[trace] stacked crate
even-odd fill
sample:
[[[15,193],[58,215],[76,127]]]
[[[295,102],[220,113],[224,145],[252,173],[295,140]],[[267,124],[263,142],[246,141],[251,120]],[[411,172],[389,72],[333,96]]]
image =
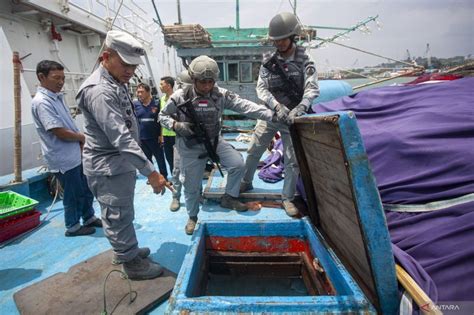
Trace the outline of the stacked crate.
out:
[[[0,242],[3,242],[14,237],[32,229],[41,223],[39,219],[41,213],[34,208],[38,203],[37,201],[12,191],[6,191],[4,192],[0,192]]]

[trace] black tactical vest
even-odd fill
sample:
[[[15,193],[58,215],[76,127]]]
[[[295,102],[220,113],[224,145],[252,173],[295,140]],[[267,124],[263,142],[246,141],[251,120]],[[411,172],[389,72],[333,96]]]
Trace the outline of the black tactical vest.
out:
[[[222,96],[217,87],[213,89],[208,97],[201,96],[196,94],[192,85],[183,88],[185,101],[191,100],[194,110],[199,121],[203,125],[210,140],[213,142],[217,141],[221,128],[221,116],[220,108],[218,105],[218,101]],[[178,112],[178,120],[181,121],[190,122],[196,125],[196,122],[191,121],[186,107],[182,105],[177,105],[182,107]],[[185,137],[185,144],[190,147],[203,142],[195,136],[191,136],[189,137]]]
[[[290,91],[288,90],[290,85],[285,80],[278,72],[276,68],[277,66],[275,63],[269,62],[272,57],[278,53],[276,52],[264,54],[262,64],[267,65],[265,68],[269,71],[267,78],[268,82],[268,89],[279,103],[283,104],[292,110],[301,100],[297,100],[293,97],[289,97]],[[292,80],[299,89],[299,91],[293,91],[294,94],[300,94],[302,99],[304,88],[304,67],[308,57],[305,53],[305,48],[297,45],[294,59],[290,62],[285,61],[280,59],[280,62],[289,80]]]

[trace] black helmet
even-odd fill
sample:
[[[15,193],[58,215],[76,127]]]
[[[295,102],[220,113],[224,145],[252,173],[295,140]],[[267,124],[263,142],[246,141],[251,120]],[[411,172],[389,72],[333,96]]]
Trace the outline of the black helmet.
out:
[[[301,26],[296,17],[293,13],[285,12],[277,14],[270,22],[269,27],[269,32],[268,36],[270,40],[279,40],[287,38],[296,35],[300,35],[301,31]]]

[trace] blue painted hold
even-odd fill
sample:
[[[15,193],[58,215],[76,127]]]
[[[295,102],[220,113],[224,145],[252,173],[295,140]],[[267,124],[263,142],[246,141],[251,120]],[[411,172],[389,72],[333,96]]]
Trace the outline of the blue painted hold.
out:
[[[180,314],[184,312],[233,314],[242,313],[265,314],[274,312],[289,314],[320,313],[353,313],[376,314],[375,310],[363,293],[359,286],[342,264],[332,250],[328,249],[322,240],[322,236],[314,229],[308,218],[303,218],[302,220],[253,223],[247,223],[231,221],[203,221],[194,233],[191,245],[185,258],[170,299],[167,314]],[[313,256],[318,258],[336,291],[338,295],[310,296],[219,296],[203,295],[200,291],[203,279],[207,279],[204,266],[206,259],[206,237],[271,236],[277,235],[304,238],[309,244]]]

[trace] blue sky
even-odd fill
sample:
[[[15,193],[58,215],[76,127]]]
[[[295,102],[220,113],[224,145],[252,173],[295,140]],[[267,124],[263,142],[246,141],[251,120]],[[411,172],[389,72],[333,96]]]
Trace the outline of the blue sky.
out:
[[[368,34],[357,32],[352,33],[349,38],[340,43],[355,47],[396,59],[406,58],[408,49],[412,56],[425,56],[426,44],[430,44],[431,56],[444,57],[474,54],[474,0],[394,0],[390,1],[374,0],[297,0],[297,13],[303,24],[348,27],[370,16],[378,15],[382,28],[378,29],[374,22],[368,25],[372,32]],[[235,26],[235,0],[212,1],[208,0],[181,0],[181,12],[183,23],[197,23],[209,27]],[[266,27],[270,19],[279,12],[292,10],[288,0],[240,0],[240,27]],[[387,60],[374,57],[329,44],[326,48],[313,50],[312,54],[320,68],[330,67],[335,68],[345,68],[354,65],[359,66],[374,65]],[[175,0],[155,0],[161,18],[164,24],[171,24],[177,21],[177,6]],[[141,4],[152,14],[151,0],[135,1]],[[334,31],[320,30],[317,36],[326,37],[333,35]]]

